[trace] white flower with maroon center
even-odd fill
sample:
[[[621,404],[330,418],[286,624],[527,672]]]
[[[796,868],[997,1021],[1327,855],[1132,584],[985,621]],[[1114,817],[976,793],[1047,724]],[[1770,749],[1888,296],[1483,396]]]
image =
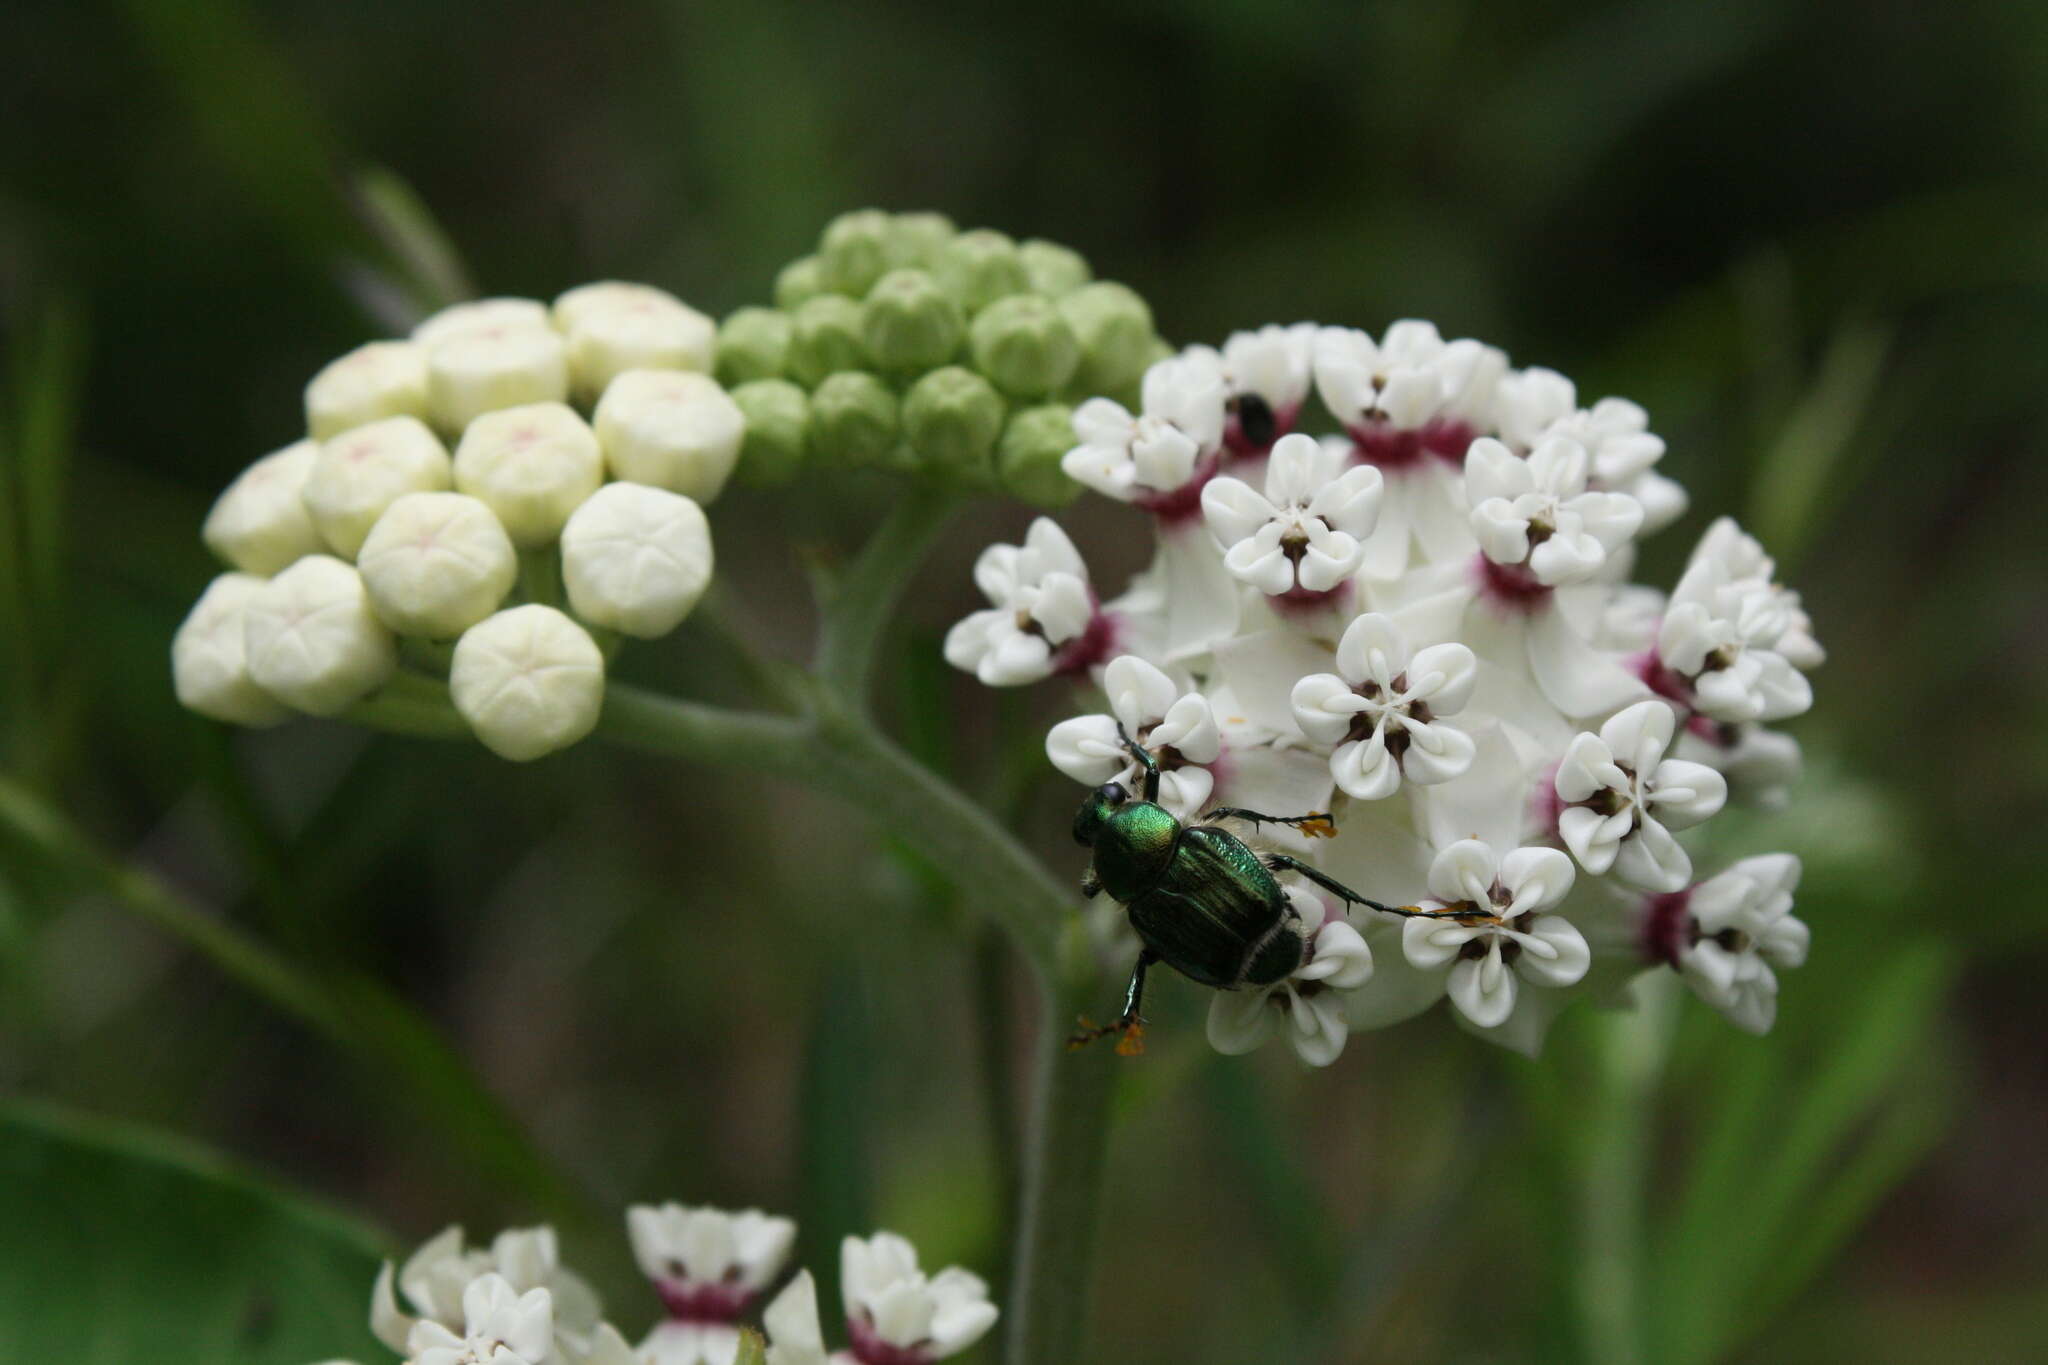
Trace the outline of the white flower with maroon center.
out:
[[[1554,789],[1561,806],[1557,818],[1559,835],[1584,870],[1599,876],[1611,871],[1625,883],[1649,891],[1677,891],[1690,880],[1692,862],[1671,832],[1694,826],[1720,810],[1727,796],[1723,775],[1702,764],[1666,757],[1675,733],[1675,715],[1668,704],[1652,699],[1629,706],[1608,720],[1597,734],[1582,732],[1573,738],[1554,776]]]
[[[787,1262],[797,1230],[791,1221],[752,1210],[733,1213],[713,1208],[689,1208],[673,1202],[658,1206],[637,1205],[628,1210],[628,1229],[637,1263],[652,1282],[669,1317],[641,1343],[638,1353],[643,1365],[732,1365],[741,1341],[735,1324]]]
[[[1571,860],[1555,848],[1523,847],[1498,857],[1488,844],[1468,838],[1441,850],[1432,863],[1427,883],[1434,900],[1422,907],[1460,911],[1454,919],[1409,918],[1403,925],[1403,952],[1410,964],[1421,970],[1449,969],[1446,990],[1456,1008],[1477,1028],[1497,1028],[1514,1013],[1519,979],[1542,987],[1561,988],[1578,984],[1590,965],[1590,949],[1576,927],[1551,911],[1571,889],[1575,877]]]
[[[1090,399],[1074,410],[1073,426],[1080,443],[1063,458],[1062,467],[1070,478],[1111,498],[1146,508],[1167,521],[1182,521],[1199,512],[1201,487],[1217,467],[1226,414],[1226,394],[1221,370],[1211,358],[1178,355],[1155,363],[1143,378],[1141,411],[1137,416],[1107,397]]]
[[[925,1365],[969,1348],[990,1329],[998,1315],[981,1278],[954,1266],[927,1277],[920,1268],[916,1251],[906,1239],[886,1231],[867,1239],[847,1237],[842,1244],[841,1279],[852,1358],[862,1365]]]
[[[1457,464],[1478,430],[1477,420],[1500,369],[1499,352],[1470,340],[1445,343],[1432,323],[1405,319],[1390,325],[1380,342],[1358,329],[1325,327],[1316,334],[1314,349],[1314,383],[1324,402],[1356,444],[1361,459],[1390,469],[1418,464],[1426,454]]]
[[[1797,596],[1772,582],[1773,565],[1755,542],[1725,517],[1708,529],[1672,596],[1658,635],[1653,685],[1718,721],[1780,720],[1801,714],[1812,706],[1811,686],[1794,662],[1795,657],[1811,667],[1823,658]]]
[[[992,606],[962,619],[949,632],[943,649],[948,662],[992,686],[1011,686],[1085,668],[1100,660],[1109,640],[1109,621],[1101,612],[1089,584],[1086,567],[1067,535],[1049,518],[1034,520],[1022,546],[994,545],[984,550],[974,566],[975,582]]]
[[[1226,449],[1234,456],[1255,457],[1266,453],[1276,441],[1293,430],[1312,379],[1316,323],[1302,323],[1291,326],[1268,325],[1255,331],[1240,331],[1229,336],[1220,352],[1204,346],[1189,346],[1182,355],[1200,356],[1216,366],[1226,387],[1228,415],[1223,436]]]
[[[1300,920],[1306,946],[1302,964],[1285,979],[1268,987],[1247,987],[1212,995],[1206,1030],[1213,1047],[1229,1056],[1253,1051],[1284,1028],[1289,1043],[1309,1066],[1327,1066],[1341,1054],[1349,1032],[1343,993],[1362,987],[1373,976],[1372,952],[1358,930],[1341,918],[1327,919],[1323,900],[1295,885],[1282,885]]]
[[[554,1348],[553,1302],[547,1289],[537,1288],[521,1295],[503,1276],[488,1272],[470,1282],[461,1294],[464,1328],[460,1335],[439,1321],[423,1320],[413,1325],[406,1344],[409,1365],[544,1365]]]
[[[475,1282],[486,1275],[500,1278],[516,1293],[547,1290],[553,1327],[568,1342],[580,1346],[599,1325],[600,1307],[594,1291],[576,1274],[559,1263],[556,1237],[550,1226],[504,1230],[486,1247],[466,1247],[461,1227],[450,1227],[420,1246],[400,1269],[384,1263],[372,1291],[371,1328],[381,1341],[402,1354],[419,1325],[431,1321],[452,1332],[464,1325],[465,1295]],[[399,1303],[400,1291],[417,1316],[406,1313]]]
[[[1699,996],[1743,1030],[1762,1035],[1775,1020],[1778,984],[1774,968],[1795,968],[1805,961],[1811,936],[1806,925],[1790,913],[1802,868],[1797,856],[1781,853],[1746,857],[1718,875],[1684,891],[1651,898],[1646,907],[1643,938],[1647,957],[1676,967]]]
[[[1639,405],[1624,398],[1606,397],[1589,409],[1575,409],[1548,424],[1538,440],[1564,437],[1576,440],[1588,450],[1591,460],[1587,486],[1596,490],[1624,493],[1636,500],[1643,509],[1642,535],[1665,528],[1683,514],[1689,502],[1682,487],[1653,469],[1666,451],[1664,440],[1648,430],[1648,413]]]
[[[1630,541],[1642,522],[1642,507],[1625,494],[1587,491],[1590,457],[1584,445],[1565,437],[1549,437],[1540,442],[1526,459],[1515,455],[1503,442],[1489,438],[1473,441],[1465,462],[1465,486],[1472,529],[1486,558],[1498,566],[1523,569],[1545,588],[1582,581],[1598,573],[1610,555]]]
[[[1365,540],[1377,522],[1383,479],[1378,469],[1368,465],[1348,468],[1348,452],[1340,446],[1324,446],[1308,435],[1292,434],[1275,442],[1266,468],[1263,495],[1241,480],[1226,476],[1211,480],[1202,491],[1202,509],[1210,531],[1225,552],[1224,565],[1233,576],[1271,597],[1300,596],[1320,597],[1336,591],[1361,567]]]
[[[1471,696],[1478,665],[1470,648],[1454,641],[1411,652],[1403,632],[1386,616],[1370,612],[1355,619],[1340,639],[1336,655],[1338,674],[1313,674],[1297,681],[1290,697],[1294,718],[1304,736],[1318,744],[1335,746],[1330,759],[1331,774],[1339,787],[1359,800],[1379,800],[1394,794],[1404,781],[1428,786],[1455,778],[1471,766],[1475,750],[1471,737],[1442,718],[1460,713]]]
[[[1118,733],[1118,727],[1150,751],[1161,772],[1159,803],[1180,818],[1186,819],[1205,809],[1215,788],[1213,766],[1223,754],[1219,728],[1208,699],[1199,693],[1185,691],[1160,669],[1133,654],[1113,659],[1102,674],[1111,712],[1075,717],[1058,724],[1047,734],[1047,757],[1063,772],[1091,788],[1116,779],[1135,795],[1141,788],[1144,774]]]

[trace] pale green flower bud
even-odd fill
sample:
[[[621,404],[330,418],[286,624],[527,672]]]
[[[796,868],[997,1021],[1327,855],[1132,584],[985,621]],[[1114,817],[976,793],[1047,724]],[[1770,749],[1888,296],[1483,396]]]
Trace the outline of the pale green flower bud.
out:
[[[989,229],[977,229],[959,234],[941,249],[933,270],[942,286],[971,314],[997,300],[1029,289],[1029,281],[1015,242],[1003,233]]]
[[[268,577],[306,555],[321,552],[326,546],[301,496],[319,453],[318,443],[305,439],[255,461],[218,497],[205,521],[202,535],[206,544],[220,559],[246,572]]]
[[[323,440],[369,422],[396,415],[427,416],[427,373],[425,348],[410,341],[374,341],[366,344],[327,364],[306,387],[304,401],[308,431],[315,440]]]
[[[1004,490],[1021,499],[1049,509],[1069,503],[1081,490],[1081,486],[1062,471],[1062,459],[1076,443],[1071,409],[1063,404],[1050,404],[1017,411],[1010,419],[997,445],[996,462],[998,476]]]
[[[302,500],[322,538],[336,553],[353,559],[374,523],[397,498],[408,492],[445,490],[452,485],[451,461],[440,440],[416,417],[392,417],[369,424],[322,443],[302,488]]]
[[[718,333],[716,373],[721,382],[730,386],[755,380],[779,378],[784,373],[791,344],[793,325],[788,315],[777,310],[757,307],[744,307],[729,315]]]
[[[553,312],[554,325],[565,334],[572,389],[580,401],[592,402],[618,374],[630,369],[674,369],[710,372],[715,348],[716,328],[712,320],[664,291],[648,285],[602,281],[568,291],[556,301]]]
[[[550,319],[547,307],[536,300],[502,297],[455,304],[438,312],[416,326],[411,335],[412,341],[426,347],[466,331],[499,328],[549,328]]]
[[[547,326],[507,325],[465,328],[432,343],[428,347],[428,400],[433,423],[444,432],[458,435],[475,417],[492,410],[538,402],[565,401],[570,391],[566,348],[561,338]]]
[[[890,215],[880,210],[870,209],[844,213],[828,224],[822,235],[818,254],[825,283],[833,290],[856,298],[864,296],[890,266],[894,232]]]
[[[687,497],[639,484],[616,482],[606,486],[579,507],[563,531],[561,546],[564,581],[572,609],[585,621],[641,638],[657,638],[673,630],[694,608],[711,580],[714,559],[710,529],[701,508]]]
[[[605,674],[603,656],[588,632],[560,610],[531,603],[499,612],[465,632],[455,647],[449,681],[452,700],[481,742],[499,756],[514,761],[530,761],[578,742],[594,729],[602,708]]]
[[[456,490],[481,500],[497,517],[515,545],[531,548],[552,543],[575,508],[602,484],[605,460],[596,435],[576,412],[562,403],[544,403],[505,409],[478,417],[465,431],[454,456],[453,473]]]
[[[1157,343],[1151,311],[1142,298],[1124,285],[1105,281],[1086,285],[1058,300],[1058,307],[1079,340],[1083,357],[1073,380],[1075,388],[1091,394],[1121,393],[1134,387],[1155,357]]]
[[[802,466],[807,450],[811,401],[800,387],[786,380],[769,378],[743,384],[731,391],[731,397],[746,417],[746,435],[740,458],[739,475],[753,485],[787,484]]]
[[[1019,254],[1032,290],[1051,298],[1062,297],[1088,283],[1092,277],[1092,271],[1085,258],[1068,247],[1042,239],[1030,239],[1019,245]]]
[[[498,609],[517,577],[517,556],[510,538],[492,510],[478,499],[454,492],[419,492],[397,498],[372,528],[358,555],[357,566],[379,618],[398,634],[450,640]]]
[[[877,377],[861,371],[843,371],[828,378],[811,396],[811,445],[820,459],[832,464],[851,465],[883,463],[893,452],[898,439],[899,419],[898,403],[893,393]]]
[[[970,475],[987,475],[991,469],[990,455],[1003,424],[1005,403],[984,377],[962,367],[945,367],[925,375],[908,391],[902,406],[903,432],[922,463]]]
[[[778,273],[773,288],[773,296],[776,307],[785,311],[793,311],[812,298],[831,292],[826,284],[822,263],[819,257],[813,255],[799,258],[785,266]]]
[[[955,355],[966,325],[960,308],[926,271],[900,268],[880,277],[868,295],[862,309],[862,336],[868,354],[879,368],[894,372],[917,372],[943,365]]]
[[[790,376],[808,387],[816,387],[829,375],[842,371],[859,369],[869,364],[862,336],[862,305],[839,294],[824,294],[808,300],[793,313],[793,331],[787,366]]]
[[[248,670],[245,643],[245,611],[250,600],[264,587],[265,579],[232,571],[215,577],[179,628],[171,645],[175,693],[184,707],[214,719],[247,726],[265,726],[279,723],[291,712],[257,685]]]
[[[1007,393],[1024,398],[1040,398],[1061,388],[1073,377],[1082,356],[1076,335],[1053,302],[1036,294],[1019,294],[995,302],[975,317],[970,336],[975,366]]]
[[[711,377],[687,371],[629,371],[613,381],[596,407],[594,426],[611,472],[620,479],[665,488],[706,503],[716,498],[734,468],[744,436],[746,418],[726,393]]]
[[[957,234],[957,228],[950,218],[941,213],[925,211],[895,214],[892,219],[889,256],[892,266],[931,269],[943,247]]]
[[[248,670],[256,685],[280,701],[312,715],[335,715],[391,679],[398,661],[393,636],[376,615],[361,576],[354,567],[328,555],[312,555],[297,561],[251,595],[244,609],[244,638]]]

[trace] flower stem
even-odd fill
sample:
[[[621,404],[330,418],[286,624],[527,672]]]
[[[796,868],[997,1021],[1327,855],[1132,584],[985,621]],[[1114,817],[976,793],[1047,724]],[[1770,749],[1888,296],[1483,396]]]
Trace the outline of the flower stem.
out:
[[[924,484],[914,484],[901,498],[855,559],[826,608],[819,638],[815,670],[823,685],[861,710],[865,708],[875,656],[885,632],[887,618],[910,577],[958,504],[954,493]]]

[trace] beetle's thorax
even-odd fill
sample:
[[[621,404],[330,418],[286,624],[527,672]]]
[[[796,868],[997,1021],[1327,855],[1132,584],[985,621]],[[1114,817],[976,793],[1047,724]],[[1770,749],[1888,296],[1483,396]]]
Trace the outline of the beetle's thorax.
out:
[[[1178,819],[1157,804],[1135,800],[1117,811],[1101,830],[1094,844],[1094,869],[1105,891],[1118,902],[1127,903],[1154,886],[1171,862],[1182,827]]]

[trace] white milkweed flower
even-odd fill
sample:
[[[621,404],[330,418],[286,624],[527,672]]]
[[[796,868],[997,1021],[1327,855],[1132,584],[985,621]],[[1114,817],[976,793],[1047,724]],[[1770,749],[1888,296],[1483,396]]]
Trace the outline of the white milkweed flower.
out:
[[[454,304],[430,316],[415,327],[409,338],[416,343],[427,347],[465,332],[507,328],[546,329],[551,325],[548,308],[537,300],[511,297],[498,297]]]
[[[1557,817],[1558,834],[1582,867],[1598,876],[1612,870],[1626,884],[1650,891],[1674,891],[1685,885],[1692,875],[1690,857],[1672,834],[1713,816],[1726,801],[1726,781],[1718,771],[1701,764],[1666,756],[1675,735],[1675,716],[1668,703],[1652,700],[1637,703],[1610,717],[1597,734],[1580,732],[1568,746],[1554,778],[1555,794],[1563,806]]]
[[[1034,520],[1021,546],[993,545],[984,550],[975,563],[974,580],[991,606],[964,618],[949,631],[944,644],[945,657],[954,667],[975,673],[985,685],[1011,686],[1086,667],[1098,660],[1106,645],[1108,629],[1090,586],[1086,567],[1068,536],[1048,517]]]
[[[1648,429],[1649,415],[1639,404],[1617,397],[1600,398],[1590,409],[1578,409],[1551,422],[1543,437],[1569,437],[1587,448],[1591,459],[1589,487],[1627,494],[1642,507],[1642,535],[1662,530],[1684,514],[1689,501],[1681,485],[1657,472],[1654,467],[1666,451],[1665,441]]]
[[[1807,955],[1811,935],[1806,925],[1790,913],[1801,872],[1800,860],[1791,854],[1767,854],[1743,859],[1722,873],[1692,888],[1686,906],[1691,921],[1677,953],[1677,966],[1697,994],[1741,1028],[1758,1035],[1768,1031],[1776,1018],[1778,983],[1773,968],[1798,968]]]
[[[1316,333],[1313,353],[1314,383],[1326,406],[1374,463],[1395,466],[1409,464],[1425,452],[1453,461],[1461,459],[1504,363],[1498,351],[1467,339],[1446,343],[1434,325],[1425,321],[1405,320],[1393,323],[1379,341],[1357,328],[1325,327]]]
[[[1289,326],[1272,325],[1232,334],[1219,351],[1203,346],[1189,346],[1182,354],[1200,358],[1218,370],[1227,390],[1228,415],[1223,440],[1233,455],[1253,456],[1265,453],[1275,441],[1293,430],[1311,385],[1316,324],[1302,323]]]
[[[1224,550],[1224,566],[1233,576],[1273,598],[1292,593],[1332,593],[1356,574],[1364,559],[1364,541],[1377,522],[1383,479],[1378,469],[1368,465],[1346,468],[1348,453],[1341,448],[1326,447],[1307,435],[1289,434],[1274,443],[1265,473],[1263,493],[1228,475],[1210,480],[1202,490],[1202,507],[1209,529]]]
[[[682,371],[642,369],[625,371],[612,381],[597,404],[593,422],[611,472],[619,479],[666,488],[706,505],[717,497],[735,466],[745,433],[745,415],[717,382],[704,374]]]
[[[215,577],[174,635],[172,650],[174,685],[179,702],[189,709],[221,721],[249,726],[271,725],[288,718],[290,711],[256,683],[248,667],[245,639],[245,613],[250,602],[265,587],[265,579],[233,571]]]
[[[409,341],[371,341],[329,363],[306,386],[304,402],[308,431],[315,440],[324,440],[366,423],[394,416],[426,417],[428,410],[426,348]]]
[[[304,556],[321,552],[328,547],[301,496],[321,450],[317,442],[305,439],[254,461],[218,497],[204,523],[203,538],[208,547],[225,562],[247,573],[272,576]]]
[[[682,495],[636,483],[613,482],[591,496],[571,516],[561,536],[562,571],[571,606],[583,620],[639,637],[654,638],[671,632],[693,609],[713,577],[713,549],[708,520],[695,502]]]
[[[1134,793],[1144,777],[1119,735],[1119,727],[1151,751],[1161,771],[1159,803],[1183,819],[1197,814],[1209,803],[1216,779],[1208,766],[1222,757],[1221,735],[1207,698],[1198,693],[1186,693],[1160,669],[1134,654],[1114,658],[1103,671],[1103,688],[1110,702],[1110,713],[1086,715],[1060,722],[1049,732],[1046,743],[1047,756],[1062,772],[1089,787],[1117,780]]]
[[[670,369],[709,372],[712,367],[717,329],[712,320],[667,292],[647,285],[609,281],[585,284],[558,297],[551,312],[554,325],[566,338],[572,389],[583,402],[594,401],[619,374],[636,369]]]
[[[1505,444],[1487,437],[1473,442],[1467,455],[1465,483],[1473,530],[1486,557],[1501,565],[1526,565],[1537,581],[1549,587],[1586,580],[1599,572],[1609,556],[1629,542],[1642,522],[1642,507],[1625,494],[1593,492],[1586,488],[1591,457],[1584,446],[1569,437],[1545,437],[1526,458],[1516,456]]]
[[[529,604],[501,611],[466,631],[456,644],[448,681],[454,705],[487,748],[507,759],[524,762],[569,746],[584,738],[596,725],[602,706],[605,675],[604,657],[586,630],[565,614],[545,605]]]
[[[396,646],[390,630],[378,617],[356,568],[328,555],[313,555],[298,561],[251,594],[243,607],[244,645],[249,675],[259,689],[306,714],[334,715],[384,684],[396,669]]]
[[[464,432],[453,457],[453,476],[456,490],[481,500],[495,512],[516,545],[532,548],[555,541],[572,512],[600,487],[604,479],[604,457],[596,435],[582,417],[564,403],[543,403],[503,409],[477,417]]]
[[[1494,1028],[1506,1022],[1516,1007],[1518,978],[1536,986],[1562,988],[1576,985],[1590,968],[1591,952],[1577,927],[1554,911],[1574,885],[1573,862],[1557,849],[1523,846],[1500,856],[1485,842],[1468,839],[1451,844],[1437,855],[1429,872],[1430,907],[1462,911],[1456,918],[1409,918],[1403,926],[1402,947],[1409,964],[1425,970],[1449,969],[1445,990],[1454,1005],[1475,1027]]]
[[[750,1210],[733,1213],[710,1207],[688,1207],[672,1202],[658,1206],[639,1205],[628,1208],[627,1223],[634,1254],[643,1273],[652,1281],[668,1316],[640,1345],[638,1358],[647,1365],[731,1365],[739,1346],[738,1319],[781,1272],[793,1247],[796,1229],[792,1221]]]
[[[561,402],[569,396],[568,354],[561,338],[550,327],[512,322],[461,328],[427,344],[428,407],[433,423],[445,432],[459,433],[475,418],[492,410],[542,402]]]
[[[466,1247],[461,1227],[450,1227],[423,1244],[396,1270],[389,1261],[382,1266],[372,1292],[371,1327],[380,1340],[403,1354],[413,1334],[422,1323],[433,1323],[450,1332],[465,1327],[467,1295],[472,1285],[487,1276],[502,1280],[516,1294],[546,1293],[551,1303],[552,1327],[558,1345],[576,1351],[599,1329],[599,1303],[588,1284],[560,1263],[553,1228],[541,1226],[503,1231],[487,1246]]]
[[[375,522],[396,499],[409,492],[447,490],[452,484],[452,464],[445,448],[423,422],[407,415],[371,422],[321,444],[300,493],[307,511],[325,542],[337,554],[353,559]]]
[[[379,618],[400,634],[440,639],[454,638],[498,609],[517,576],[517,557],[510,539],[491,509],[478,499],[454,492],[410,492],[394,501],[372,528],[358,553],[357,566]]]
[[[1289,884],[1284,889],[1302,922],[1307,941],[1302,965],[1285,979],[1266,988],[1248,987],[1213,994],[1207,1019],[1207,1037],[1217,1050],[1229,1056],[1253,1051],[1280,1031],[1304,1062],[1312,1066],[1329,1066],[1342,1052],[1349,1030],[1342,993],[1362,988],[1373,975],[1372,951],[1356,928],[1341,918],[1325,920],[1321,899]]]
[[[1822,657],[1798,597],[1773,582],[1774,566],[1755,541],[1725,517],[1708,529],[1672,596],[1656,641],[1658,663],[1680,682],[1686,700],[1698,711],[1722,721],[1781,720],[1804,713],[1812,703],[1811,685],[1786,651],[1812,666]]]
[[[413,1329],[408,1340],[409,1365],[545,1365],[554,1346],[553,1302],[548,1290],[536,1288],[520,1295],[504,1277],[493,1273],[474,1279],[463,1292],[464,1328],[460,1335],[438,1321],[422,1320]]]
[[[935,1361],[957,1353],[976,1343],[996,1321],[999,1311],[989,1300],[986,1284],[976,1275],[954,1266],[928,1277],[920,1268],[916,1251],[908,1241],[893,1233],[879,1232],[867,1239],[846,1237],[841,1250],[841,1282],[852,1354],[865,1365],[883,1365],[900,1360]]]
[[[1080,443],[1063,458],[1062,467],[1071,478],[1110,497],[1169,515],[1184,515],[1198,504],[1181,505],[1187,488],[1213,471],[1226,420],[1226,391],[1220,368],[1207,357],[1182,355],[1158,362],[1147,372],[1143,382],[1141,412],[1135,415],[1109,398],[1092,398],[1075,409],[1072,423]]]
[[[1442,718],[1461,713],[1472,695],[1477,662],[1469,646],[1449,641],[1412,652],[1401,629],[1385,615],[1369,612],[1351,621],[1336,649],[1337,674],[1319,673],[1300,678],[1290,697],[1295,722],[1312,742],[1333,747],[1329,766],[1338,786],[1358,800],[1381,800],[1394,794],[1404,781],[1427,786],[1455,778],[1471,765],[1475,750],[1471,736]]]

